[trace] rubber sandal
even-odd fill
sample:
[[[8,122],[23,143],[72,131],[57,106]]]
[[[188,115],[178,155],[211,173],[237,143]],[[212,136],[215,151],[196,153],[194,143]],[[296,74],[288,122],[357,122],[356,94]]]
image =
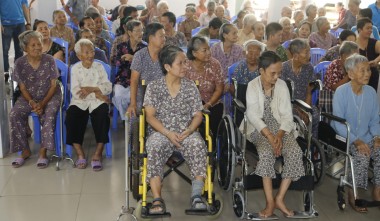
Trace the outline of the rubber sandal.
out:
[[[94,171],[101,171],[103,169],[102,164],[103,163],[99,160],[92,160],[91,162],[91,166]]]
[[[156,215],[161,215],[166,213],[166,206],[164,200],[161,198],[156,198],[152,201],[152,205],[149,209],[149,214]],[[159,204],[154,204],[155,202],[159,202]],[[159,209],[161,210],[154,210],[156,209],[160,208]]]
[[[22,166],[28,158],[23,159],[25,158],[17,158],[13,160],[11,164],[13,168],[18,168]]]
[[[87,166],[87,160],[85,159],[77,159],[75,163],[75,167],[78,169],[85,169]]]
[[[37,162],[37,168],[39,169],[43,169],[47,167],[48,167],[49,161],[47,158],[39,158]]]
[[[367,213],[368,211],[369,210],[365,207],[360,207],[355,205],[355,203],[349,202],[349,203],[353,210],[359,213]]]
[[[193,196],[191,199],[191,209],[194,210],[207,210],[207,205],[203,200],[201,196],[197,195],[198,196]]]

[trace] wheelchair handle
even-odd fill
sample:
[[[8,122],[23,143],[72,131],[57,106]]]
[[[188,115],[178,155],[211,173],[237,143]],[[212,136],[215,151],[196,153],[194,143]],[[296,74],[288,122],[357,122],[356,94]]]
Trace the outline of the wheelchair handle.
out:
[[[305,102],[301,100],[297,99],[296,99],[292,101],[294,102],[293,103],[299,107],[306,112],[311,113],[312,113],[312,108]]]
[[[235,105],[237,109],[238,110],[243,113],[245,113],[246,109],[246,107],[244,105],[239,99],[235,98],[234,100],[233,98],[233,105]]]
[[[346,120],[344,119],[331,114],[330,113],[322,112],[321,115],[322,116],[327,118],[331,120],[333,120],[339,122],[343,124],[346,124]]]
[[[211,110],[204,109],[202,111],[203,114],[208,114],[209,116],[211,112],[209,111]]]

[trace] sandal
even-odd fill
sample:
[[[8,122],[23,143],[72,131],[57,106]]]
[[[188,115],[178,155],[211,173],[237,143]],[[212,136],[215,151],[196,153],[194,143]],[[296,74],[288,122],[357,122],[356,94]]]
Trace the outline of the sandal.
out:
[[[92,160],[91,162],[91,166],[94,171],[101,171],[103,169],[102,164],[103,163],[99,160]]]
[[[349,202],[349,203],[353,210],[354,209],[356,212],[361,213],[367,213],[368,211],[369,210],[365,207],[362,207],[356,206],[354,202]]]
[[[207,210],[207,205],[203,200],[201,196],[197,195],[191,198],[191,209],[194,210]]]
[[[25,158],[25,159],[21,157],[19,158],[17,158],[13,160],[11,164],[13,168],[18,168],[22,166],[29,157]]]
[[[85,159],[77,159],[75,163],[76,168],[81,169],[85,169],[87,166],[87,160]]]
[[[37,162],[37,168],[39,169],[43,169],[47,167],[48,167],[49,161],[47,158],[39,158]]]
[[[149,209],[149,214],[156,215],[161,215],[166,213],[166,206],[164,200],[161,198],[156,198],[152,201],[152,205]],[[159,202],[158,204],[154,204],[155,202]]]

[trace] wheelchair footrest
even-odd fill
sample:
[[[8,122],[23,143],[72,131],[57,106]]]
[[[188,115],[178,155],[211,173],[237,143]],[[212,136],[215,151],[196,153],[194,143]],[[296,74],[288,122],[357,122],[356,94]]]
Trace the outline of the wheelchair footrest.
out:
[[[150,207],[151,209],[152,203],[147,203],[147,206],[142,208],[141,215],[142,218],[156,219],[157,218],[164,218],[171,217],[171,213],[170,212],[166,212],[162,214],[150,214],[149,211]]]
[[[262,217],[258,214],[260,213],[251,213],[247,215],[247,219],[254,220],[277,220],[279,219],[274,213],[272,216],[266,217]]]
[[[293,190],[310,191],[314,189],[314,177],[309,175],[307,175],[302,177],[298,180],[294,182],[292,182],[289,188],[289,190]],[[251,175],[246,176],[244,185],[246,190],[261,189],[263,188],[262,179],[263,178],[255,174],[253,174]],[[282,179],[280,174],[276,174],[276,178],[272,180],[272,184],[274,189],[276,189],[280,186]]]
[[[205,216],[212,215],[211,212],[206,209],[186,209],[185,212],[186,215],[192,215]]]
[[[380,205],[380,201],[369,201],[362,199],[356,199],[355,202],[355,206],[360,207],[379,207]]]
[[[298,219],[302,219],[313,218],[318,217],[318,213],[314,212],[313,213],[309,213],[304,211],[294,211],[294,216],[288,217],[286,218]]]

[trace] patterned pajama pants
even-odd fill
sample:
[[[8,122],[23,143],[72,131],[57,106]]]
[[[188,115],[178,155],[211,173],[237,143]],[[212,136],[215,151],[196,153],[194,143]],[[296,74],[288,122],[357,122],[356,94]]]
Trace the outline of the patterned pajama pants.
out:
[[[367,189],[368,185],[368,169],[370,161],[370,157],[371,158],[373,159],[373,163],[374,169],[373,167],[374,177],[374,183],[376,186],[380,186],[380,148],[375,148],[373,147],[373,143],[372,141],[367,145],[370,147],[371,153],[369,157],[359,153],[356,148],[355,145],[351,145],[350,149],[353,158],[353,162],[356,187],[360,188]],[[352,183],[352,179],[351,172],[350,170],[348,174],[348,179],[350,183]]]
[[[30,149],[28,142],[27,136],[28,118],[32,110],[27,101],[22,97],[20,97],[15,104],[11,111],[9,116],[10,120],[10,139],[11,153],[21,151],[26,149]],[[46,105],[44,112],[39,118],[41,126],[41,147],[47,148],[49,150],[55,150],[55,145],[54,132],[55,130],[57,113],[59,109],[61,102],[61,92],[56,92],[55,94]]]
[[[167,137],[158,132],[153,132],[148,138],[146,144],[146,148],[148,156],[147,173],[147,182],[149,182],[151,178],[158,176],[163,180],[163,172],[164,166],[167,161],[172,154],[174,150],[180,152],[186,161],[190,169],[190,172],[193,179],[198,176],[206,177],[206,156],[207,152],[205,143],[199,132],[194,132],[189,136],[181,143],[182,147],[178,148],[173,145]]]

